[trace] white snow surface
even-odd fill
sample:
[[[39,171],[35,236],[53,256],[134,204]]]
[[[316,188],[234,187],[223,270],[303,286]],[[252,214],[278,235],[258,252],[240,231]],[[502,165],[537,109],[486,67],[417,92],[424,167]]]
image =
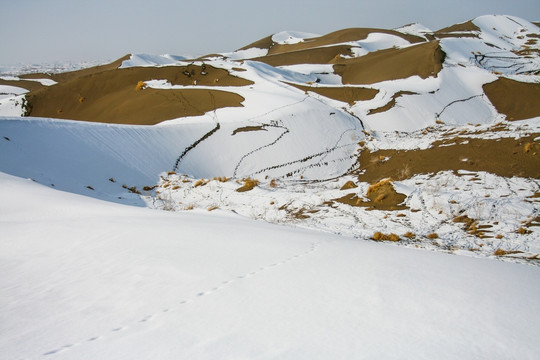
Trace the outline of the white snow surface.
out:
[[[27,180],[0,173],[0,247],[2,276],[0,280],[0,346],[4,359],[233,359],[330,359],[373,358],[457,359],[472,358],[507,359],[535,359],[539,351],[540,319],[537,305],[540,294],[540,268],[396,247],[316,232],[271,225],[220,212],[173,213],[125,206],[53,190]]]
[[[424,37],[425,39],[425,35],[433,32],[432,30],[425,26],[421,24],[417,23],[412,23],[414,24],[410,24],[394,29],[394,30],[405,34],[409,34],[417,36]]]
[[[19,95],[25,94],[25,93],[29,91],[23,88],[9,85],[0,85],[0,100]]]
[[[166,55],[139,54],[138,54],[131,54],[130,59],[124,60],[119,68],[139,67],[162,66],[166,66],[177,65],[181,61],[186,59],[186,57],[182,56],[166,54]]]
[[[110,58],[109,60],[74,62],[67,61],[65,62],[45,63],[33,64],[20,64],[8,65],[0,64],[0,76],[15,76],[32,73],[58,73],[70,71],[74,71],[86,68],[105,64],[111,62]]]
[[[278,44],[284,45],[287,44],[294,44],[298,43],[303,42],[307,39],[319,37],[321,35],[311,33],[295,31],[284,31],[276,33],[272,37],[272,41]]]
[[[23,115],[23,110],[22,105],[25,98],[24,95],[28,90],[16,87],[17,88],[15,92],[24,92],[21,96],[13,93],[5,93],[4,95],[0,95],[0,115],[5,116],[19,117]],[[12,89],[9,91],[13,91]]]
[[[233,52],[223,53],[219,54],[231,60],[241,60],[254,58],[259,57],[266,56],[268,52],[268,49],[254,48],[251,48],[243,50],[238,50]]]

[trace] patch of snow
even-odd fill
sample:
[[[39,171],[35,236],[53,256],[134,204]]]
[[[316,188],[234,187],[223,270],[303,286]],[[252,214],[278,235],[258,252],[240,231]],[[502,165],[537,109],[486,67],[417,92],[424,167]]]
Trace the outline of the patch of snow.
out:
[[[311,33],[294,31],[283,31],[278,33],[277,33],[272,36],[272,41],[276,43],[281,45],[290,44],[294,44],[298,43],[303,42],[307,39],[319,37],[321,35]]]
[[[249,59],[266,56],[268,52],[268,49],[255,48],[251,48],[249,49],[243,50],[239,50],[232,52],[227,53],[223,53],[219,54],[231,60],[242,60]]]
[[[426,38],[426,34],[430,34],[434,32],[430,29],[421,24],[415,23],[412,24],[406,25],[395,29],[393,30],[400,32],[404,34],[408,34]]]
[[[40,79],[28,79],[30,78],[24,79],[14,76],[0,76],[1,81],[2,80],[11,81],[33,81],[38,82],[45,86],[51,86],[55,84],[57,84],[57,82],[51,79],[46,78]]]
[[[119,68],[140,67],[163,66],[167,66],[176,65],[183,60],[186,60],[186,58],[182,56],[166,54],[166,55],[139,54],[138,54],[132,54],[129,60],[124,60]]]
[[[1,96],[0,94],[0,115],[9,117],[12,116],[17,117],[22,116],[24,112],[22,107],[24,99],[25,99],[24,95],[9,95]],[[0,119],[1,122],[1,116]]]
[[[366,39],[359,41],[355,41],[354,44],[362,48],[368,52],[372,52],[385,49],[394,48],[405,47],[411,45],[408,41],[398,36],[384,33],[373,32],[368,35]]]
[[[341,76],[334,74],[333,65],[331,64],[300,64],[298,65],[279,66],[278,69],[282,69],[287,71],[310,76],[304,79],[298,79],[302,81],[316,82],[312,85],[342,85],[342,81]],[[317,79],[319,81],[317,84]]]
[[[0,96],[9,96],[10,97],[14,95],[20,95],[24,94],[28,92],[29,91],[23,88],[9,85],[0,85]]]
[[[493,123],[502,119],[496,110],[483,93],[482,85],[495,80],[497,76],[477,67],[444,67],[436,78],[421,79],[417,76],[406,79],[382,82],[370,85],[381,90],[374,100],[356,103],[352,108],[355,114],[361,116],[368,128],[378,131],[415,131],[434,124],[438,120],[454,125],[463,125],[470,122],[484,124]],[[419,95],[404,95],[396,99],[396,105],[390,109],[384,112],[369,114],[369,110],[382,106],[389,102],[394,94],[403,90],[412,92]]]

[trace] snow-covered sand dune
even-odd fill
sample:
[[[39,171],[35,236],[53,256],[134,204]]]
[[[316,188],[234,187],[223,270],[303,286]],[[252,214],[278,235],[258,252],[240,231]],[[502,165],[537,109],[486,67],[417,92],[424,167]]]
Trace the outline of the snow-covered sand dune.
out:
[[[324,35],[285,31],[260,40],[237,51],[192,59],[171,55],[129,55],[110,64],[69,73],[25,74],[12,68],[0,81],[0,359],[519,359],[536,359],[540,351],[540,266],[540,252],[540,83],[540,27],[512,16],[484,16],[434,32],[416,23],[395,30],[347,29]],[[393,246],[372,240],[394,240]]]
[[[0,345],[3,359],[176,359],[180,358],[201,359],[324,359],[377,358],[455,359],[472,358],[507,359],[534,359],[539,351],[540,321],[537,304],[540,293],[540,273],[536,267],[386,246],[327,234],[271,225],[220,212],[172,213],[117,205],[50,189],[30,181],[2,174],[0,193],[2,276],[0,280]]]

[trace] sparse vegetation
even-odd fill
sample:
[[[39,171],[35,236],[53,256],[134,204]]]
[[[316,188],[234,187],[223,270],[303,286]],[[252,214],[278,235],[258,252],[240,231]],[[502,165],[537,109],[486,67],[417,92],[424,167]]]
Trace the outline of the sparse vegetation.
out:
[[[531,232],[531,231],[523,227],[520,227],[515,231],[519,234],[523,235],[530,234]]]
[[[218,181],[224,183],[228,182],[231,178],[225,177],[213,177],[213,179],[211,180]]]
[[[372,239],[376,241],[389,241],[396,242],[401,240],[399,236],[393,233],[387,234],[385,234],[381,232],[375,232],[373,235]]]
[[[258,180],[249,178],[246,178],[242,180],[243,182],[243,186],[235,190],[238,192],[244,192],[249,191],[258,186],[259,182]]]
[[[368,187],[367,194],[368,196],[372,194],[380,192],[380,191],[389,185],[392,186],[391,183],[391,179],[389,178],[385,179],[384,179],[376,183],[372,184]]]
[[[411,239],[415,237],[415,234],[409,231],[410,232],[407,232],[402,236],[409,239]]]
[[[522,251],[514,250],[506,250],[499,248],[494,251],[493,255],[498,256],[504,256],[509,255],[522,253]]]
[[[122,187],[123,188],[129,191],[129,192],[141,195],[141,193],[137,188],[136,186],[129,187],[125,184],[123,184]]]
[[[138,90],[144,90],[147,86],[147,84],[143,81],[139,81],[136,86],[135,89]]]
[[[210,180],[204,179],[200,179],[194,182],[193,187],[197,187],[206,185],[209,181]]]

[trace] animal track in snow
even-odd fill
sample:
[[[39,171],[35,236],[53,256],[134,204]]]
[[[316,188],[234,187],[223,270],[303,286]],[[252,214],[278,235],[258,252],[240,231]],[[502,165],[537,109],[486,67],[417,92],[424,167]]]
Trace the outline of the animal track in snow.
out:
[[[242,274],[221,282],[222,286],[215,286],[209,290],[197,292],[194,297],[182,300],[177,303],[180,305],[186,305],[194,301],[198,298],[205,297],[225,288],[229,285],[241,280],[245,280],[253,277],[271,268],[279,266],[301,258],[317,250],[320,245],[319,243],[312,243],[309,250],[291,256],[279,262],[276,262],[266,266],[259,267],[257,270]],[[82,343],[74,343],[72,344],[67,344],[55,349],[43,353],[42,356],[49,356],[72,349],[74,347]],[[158,314],[154,314],[152,315],[147,315],[136,321],[136,324],[143,325],[158,316]],[[126,325],[111,329],[109,335],[111,335],[128,330],[130,327]],[[105,335],[99,335],[87,339],[83,342],[92,343],[105,337]],[[162,310],[160,315],[164,315],[171,312],[177,308],[170,307]]]

